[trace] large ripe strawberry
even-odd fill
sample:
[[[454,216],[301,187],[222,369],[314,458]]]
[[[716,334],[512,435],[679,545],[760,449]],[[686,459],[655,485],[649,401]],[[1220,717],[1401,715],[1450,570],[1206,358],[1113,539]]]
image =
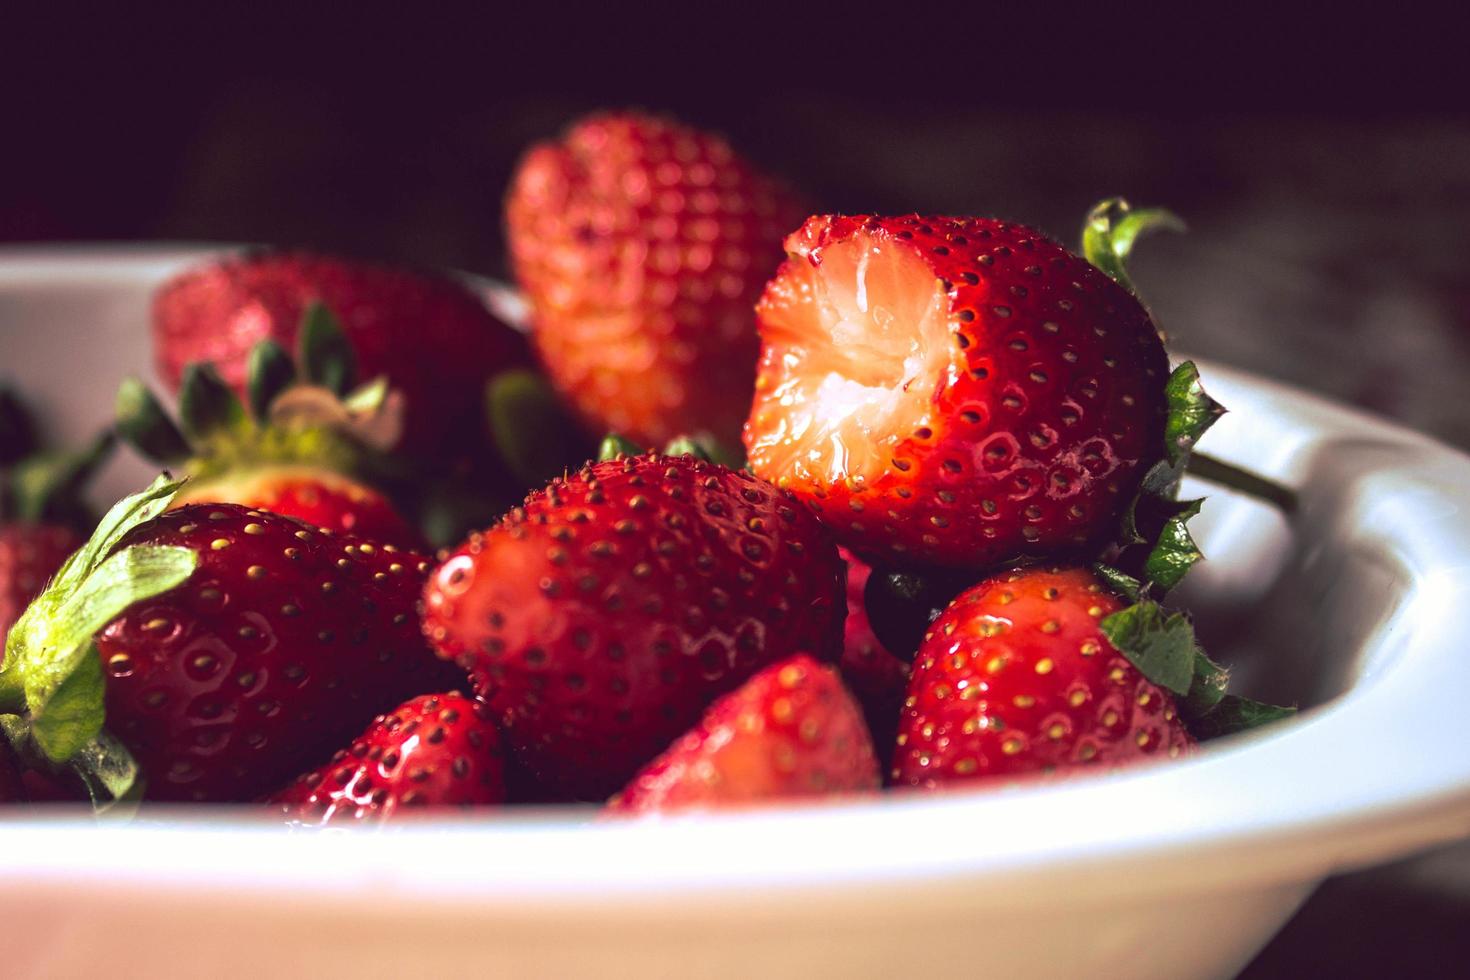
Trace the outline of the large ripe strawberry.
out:
[[[0,637],[4,636],[29,604],[66,560],[82,544],[83,539],[68,527],[48,524],[12,523],[0,525]]]
[[[1116,765],[1153,757],[1173,759],[1193,746],[1172,693],[1151,682],[1112,644],[1102,625],[1105,618],[1125,608],[1126,603],[1105,589],[1089,570],[1074,568],[1061,570],[1025,569],[988,578],[960,595],[932,625],[914,664],[891,777],[899,785],[934,788],[955,782],[1061,770],[1088,765]]]
[[[510,745],[535,775],[550,786],[583,799],[604,799],[695,721],[711,700],[738,685],[763,666],[799,651],[834,660],[840,648],[843,567],[830,539],[812,516],[783,493],[750,475],[690,457],[649,455],[602,461],[536,492],[491,530],[474,535],[435,570],[426,592],[425,631],[441,655],[458,661],[496,712]]]
[[[641,771],[607,806],[615,812],[638,813],[734,805],[763,801],[876,791],[880,784],[879,764],[859,707],[844,688],[836,671],[803,654],[763,669],[735,691],[714,702],[696,725]]]
[[[292,349],[304,314],[313,304],[322,303],[340,320],[363,377],[385,376],[406,397],[406,449],[428,458],[470,429],[479,432],[481,399],[485,381],[502,369],[525,363],[528,355],[521,337],[495,317],[471,291],[446,277],[311,253],[286,251],[253,253],[209,263],[170,280],[156,293],[153,310],[155,357],[161,376],[171,385],[179,386],[189,363],[213,362],[226,382],[244,395],[249,353],[260,340],[271,339]]]
[[[867,611],[865,592],[873,568],[843,549],[838,549],[847,565],[846,589],[847,611],[843,652],[840,665],[844,680],[862,706],[876,745],[881,746],[886,753],[895,736],[899,715],[906,695],[909,665],[890,652],[874,632]]]
[[[507,233],[516,275],[531,305],[534,342],[553,381],[595,432],[618,431],[644,443],[661,443],[680,433],[702,431],[733,444],[749,406],[758,346],[751,306],[780,260],[780,240],[805,217],[792,196],[735,154],[724,139],[667,120],[635,113],[594,115],[570,127],[561,140],[532,147],[520,163],[506,201]]]
[[[788,258],[758,303],[762,358],[745,440],[753,470],[806,501],[854,552],[874,563],[982,567],[1021,557],[1052,555],[1097,543],[1109,535],[1149,467],[1163,455],[1168,365],[1159,336],[1146,311],[1130,293],[1092,265],[1029,228],[992,219],[906,216],[815,216],[786,240]]]
[[[314,307],[304,316],[299,354],[295,363],[273,339],[262,340],[251,352],[245,386],[249,399],[249,410],[224,383],[212,365],[190,364],[184,371],[179,400],[179,422],[177,426],[153,394],[136,378],[125,379],[117,395],[116,430],[150,460],[190,476],[189,485],[175,497],[174,506],[205,502],[234,503],[299,519],[311,525],[415,547],[422,540],[383,493],[368,484],[362,477],[385,468],[384,453],[396,445],[402,433],[402,397],[381,378],[353,391],[355,360],[335,319],[322,307]]]
[[[504,770],[499,735],[483,703],[454,692],[419,696],[376,718],[366,731],[324,765],[304,775],[271,797],[291,823],[308,825],[389,820],[399,811],[498,804],[505,799]]]
[[[0,679],[0,714],[16,713],[28,726],[18,745],[29,763],[70,764],[105,797],[140,773],[152,800],[249,800],[319,763],[376,715],[409,697],[462,684],[463,676],[433,657],[419,635],[416,607],[428,565],[423,556],[360,538],[334,535],[290,519],[229,504],[190,505],[165,512],[176,486],[161,479],[150,489],[117,505],[12,630]]]

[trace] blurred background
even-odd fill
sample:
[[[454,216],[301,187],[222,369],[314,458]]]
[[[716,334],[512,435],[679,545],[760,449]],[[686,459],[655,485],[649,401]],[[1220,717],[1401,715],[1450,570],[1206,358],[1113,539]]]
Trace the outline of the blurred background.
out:
[[[645,106],[726,133],[741,150],[830,210],[986,213],[1034,224],[1071,244],[1088,205],[1109,194],[1173,208],[1190,223],[1189,235],[1154,238],[1139,250],[1134,277],[1179,349],[1257,370],[1388,415],[1468,449],[1470,442],[1470,83],[1457,31],[1432,7],[1413,5],[1360,18],[1319,5],[1234,6],[1210,17],[1192,8],[967,6],[954,11],[929,6],[907,18],[871,17],[850,6],[673,12],[655,6],[586,13],[550,3],[508,10],[434,10],[385,21],[342,9],[214,5],[167,19],[53,7],[47,12],[6,11],[0,41],[0,243],[173,240],[294,244],[504,276],[500,198],[522,150],[598,106]],[[1304,976],[1459,976],[1470,919],[1470,854],[1463,848],[1331,881],[1244,975],[1254,979]]]

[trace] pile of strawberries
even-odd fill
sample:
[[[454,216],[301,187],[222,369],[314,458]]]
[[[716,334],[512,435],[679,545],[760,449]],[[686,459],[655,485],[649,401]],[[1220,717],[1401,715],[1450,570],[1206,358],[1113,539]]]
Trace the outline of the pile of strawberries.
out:
[[[139,380],[122,382],[113,434],[169,471],[95,522],[75,500],[112,436],[76,456],[36,456],[29,419],[12,397],[0,397],[4,476],[0,526],[0,800],[89,798],[98,809],[149,801],[258,802],[300,825],[388,819],[400,810],[582,800],[625,814],[904,787],[927,789],[1189,753],[1199,739],[1280,717],[1283,711],[1225,693],[1225,672],[1200,652],[1186,618],[1159,603],[1199,556],[1185,525],[1200,503],[1175,499],[1195,442],[1219,413],[1188,363],[1174,370],[1123,265],[1135,240],[1171,217],[1107,201],[1087,218],[1083,258],[1025,226],[978,217],[805,216],[798,196],[736,155],[722,139],[661,119],[624,112],[591,118],[524,157],[506,201],[508,243],[530,314],[529,340],[493,316],[467,285],[447,277],[304,253],[260,252],[209,264],[166,283],[155,297],[152,334],[160,376],[177,392],[177,417]]]

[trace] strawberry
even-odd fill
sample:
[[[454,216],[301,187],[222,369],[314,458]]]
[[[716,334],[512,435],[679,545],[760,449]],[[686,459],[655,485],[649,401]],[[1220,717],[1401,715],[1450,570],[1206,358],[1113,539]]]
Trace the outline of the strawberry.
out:
[[[558,142],[534,146],[518,165],[506,202],[507,236],[517,278],[530,303],[534,343],[554,383],[594,432],[617,431],[644,443],[659,443],[686,431],[701,431],[733,444],[749,406],[758,346],[751,306],[780,259],[780,240],[805,214],[788,192],[736,155],[724,139],[666,120],[633,112],[592,116],[573,125]]]
[[[231,504],[198,504],[165,511],[177,486],[161,478],[147,491],[117,505],[12,630],[0,678],[0,712],[19,715],[29,727],[19,746],[29,763],[69,764],[103,796],[127,792],[134,772],[146,781],[148,799],[248,801],[324,759],[376,714],[409,697],[462,683],[463,676],[433,658],[418,635],[416,604],[429,563],[416,552],[307,527],[297,521]]]
[[[332,315],[320,306],[308,309],[300,334],[301,347],[296,364],[273,339],[262,340],[251,352],[246,381],[249,412],[210,365],[191,364],[185,369],[180,396],[180,423],[176,426],[154,395],[136,378],[125,379],[117,395],[116,430],[147,458],[190,475],[190,483],[174,498],[174,506],[203,502],[232,503],[299,519],[315,526],[412,547],[422,540],[383,494],[362,480],[363,475],[388,469],[384,454],[397,442],[402,430],[402,397],[381,379],[350,392],[356,367],[347,341]]]
[[[95,520],[82,499],[84,486],[109,455],[114,441],[105,434],[81,450],[70,452],[43,452],[32,415],[26,405],[6,385],[0,385],[0,641],[69,555],[84,542],[78,530]]]
[[[900,785],[934,788],[954,782],[1070,769],[1086,765],[1116,765],[1153,757],[1175,758],[1193,746],[1172,693],[1149,681],[1110,640],[1103,621],[1126,606],[1084,568],[1019,570],[988,578],[961,594],[935,622],[917,652],[891,776]]]
[[[279,805],[290,822],[304,825],[387,820],[403,809],[500,804],[505,798],[504,771],[499,735],[484,704],[454,692],[419,696],[376,718],[364,733],[322,767],[305,774],[269,800]]]
[[[1029,228],[992,219],[906,216],[815,216],[785,241],[788,256],[756,307],[762,344],[756,395],[744,436],[752,469],[807,502],[854,553],[875,563],[979,568],[1022,557],[1048,556],[1100,543],[1112,532],[1145,473],[1163,454],[1168,366],[1161,341],[1146,311],[1130,293],[1092,265]]]
[[[82,538],[68,527],[48,524],[0,524],[0,638],[5,635],[31,601],[42,589],[71,553],[82,545]]]
[[[546,787],[585,799],[603,799],[694,722],[712,699],[735,687],[763,666],[800,650],[835,660],[841,637],[842,566],[835,547],[813,517],[773,487],[749,475],[689,456],[665,457],[652,454],[605,460],[536,492],[488,532],[472,535],[433,572],[426,593],[424,631],[441,655],[458,661],[496,713],[511,748]]]
[[[880,784],[879,767],[861,712],[833,669],[803,654],[767,667],[711,705],[698,724],[641,771],[607,806],[614,812],[641,813],[878,790]]]
[[[840,663],[843,679],[863,707],[875,744],[886,747],[892,744],[900,711],[906,694],[909,670],[908,664],[890,652],[874,632],[866,607],[865,590],[873,569],[844,549],[838,551],[847,564],[847,611],[843,652]]]
[[[445,277],[305,252],[257,252],[206,264],[168,281],[154,297],[152,328],[159,374],[171,385],[181,385],[189,363],[213,362],[224,380],[243,396],[245,391],[248,355],[258,342],[271,338],[289,349],[296,341],[303,314],[315,303],[325,304],[340,321],[364,377],[385,376],[406,398],[405,447],[428,458],[457,443],[470,428],[478,432],[481,392],[486,381],[498,371],[527,362],[523,339],[498,319],[465,286]]]

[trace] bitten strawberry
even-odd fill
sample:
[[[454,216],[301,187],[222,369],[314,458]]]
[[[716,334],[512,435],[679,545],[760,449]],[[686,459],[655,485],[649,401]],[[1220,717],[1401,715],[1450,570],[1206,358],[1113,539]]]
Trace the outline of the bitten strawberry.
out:
[[[1098,543],[1110,533],[1149,467],[1163,455],[1168,364],[1156,329],[1138,300],[1092,265],[1029,228],[992,219],[906,216],[815,216],[786,240],[788,257],[757,306],[762,345],[757,391],[744,435],[752,469],[807,502],[853,552],[875,563],[979,568],[1026,556],[1048,556]]]
[[[511,748],[540,780],[581,799],[604,799],[695,721],[713,698],[737,686],[761,667],[801,650],[834,660],[840,648],[843,568],[832,542],[811,515],[773,487],[749,475],[694,458],[647,455],[602,461],[536,492],[491,530],[474,535],[435,570],[426,591],[425,632],[439,652],[469,670],[476,689],[493,707]]]
[[[717,700],[705,713],[700,722],[633,778],[624,790],[608,802],[610,811],[635,813],[724,806],[763,801],[876,791],[880,784],[879,765],[860,711],[833,669],[803,654],[763,669],[735,691]]]
[[[749,406],[758,346],[751,306],[780,260],[780,241],[805,215],[788,192],[736,155],[724,139],[670,121],[633,112],[592,116],[571,127],[560,141],[534,146],[520,162],[506,201],[507,234],[517,278],[531,305],[534,342],[553,381],[594,432],[617,431],[644,443],[661,443],[681,433],[702,431],[733,444]]]
[[[1126,606],[1084,568],[1057,570],[1025,569],[989,578],[960,595],[932,625],[914,663],[892,774],[896,784],[932,789],[956,782],[1064,770],[1086,765],[1116,765],[1153,757],[1174,758],[1193,747],[1172,694],[1152,683],[1108,640],[1101,621]]]
[[[847,564],[846,590],[847,600],[844,646],[840,666],[844,681],[863,707],[875,743],[885,754],[893,743],[900,712],[906,695],[909,665],[889,652],[874,632],[867,613],[864,591],[873,569],[844,549],[838,549]]]
[[[336,320],[323,306],[309,308],[300,332],[300,350],[295,363],[272,338],[262,341],[251,351],[245,384],[249,409],[227,387],[212,364],[192,364],[184,369],[177,426],[153,394],[137,378],[126,379],[118,390],[115,429],[143,455],[192,478],[174,500],[174,506],[206,502],[233,503],[299,519],[316,526],[411,547],[419,545],[422,537],[399,514],[387,497],[362,479],[365,474],[386,469],[383,454],[398,444],[402,431],[402,397],[381,378],[353,390],[356,362]]]
[[[464,676],[434,658],[420,637],[415,609],[428,564],[420,555],[360,538],[333,535],[293,520],[229,504],[190,505],[163,513],[176,486],[161,480],[146,492],[118,504],[11,632],[0,680],[0,713],[18,714],[29,726],[21,748],[33,761],[80,766],[78,774],[112,794],[131,768],[146,781],[148,799],[249,801],[327,757],[378,713],[412,696],[461,684]]]
[[[291,349],[304,314],[314,303],[322,303],[340,320],[363,377],[385,376],[406,398],[406,449],[429,458],[469,429],[480,431],[480,401],[485,382],[500,370],[526,363],[528,355],[521,337],[491,314],[477,297],[457,282],[436,275],[303,252],[259,252],[211,262],[168,281],[154,297],[152,330],[159,373],[171,385],[180,385],[188,364],[212,362],[228,385],[244,396],[248,356],[259,340],[272,339]]]
[[[323,766],[303,775],[272,798],[291,823],[310,825],[388,820],[401,810],[500,804],[505,799],[504,770],[499,735],[484,704],[454,692],[420,696],[375,719],[365,732]]]

